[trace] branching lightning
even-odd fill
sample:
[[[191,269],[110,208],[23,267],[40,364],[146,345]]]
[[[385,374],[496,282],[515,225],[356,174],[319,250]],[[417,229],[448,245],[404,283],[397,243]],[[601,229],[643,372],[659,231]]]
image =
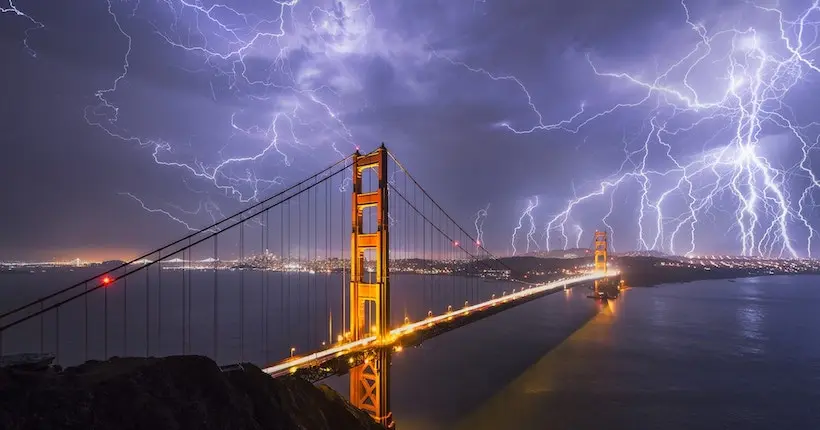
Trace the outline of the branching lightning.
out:
[[[374,18],[368,0],[344,0],[332,2],[332,8],[319,7],[313,0],[272,0],[262,10],[250,3],[185,0],[166,0],[155,2],[100,0],[122,40],[122,66],[109,85],[94,92],[96,103],[85,109],[85,121],[113,138],[147,148],[157,164],[179,170],[191,178],[211,184],[218,193],[241,203],[256,201],[267,189],[283,184],[287,175],[283,173],[297,158],[314,159],[322,163],[349,155],[356,146],[353,132],[344,121],[342,109],[350,98],[356,98],[362,85],[358,76],[349,70],[348,59],[371,52],[380,35],[373,31]],[[211,124],[181,141],[178,136],[166,138],[161,130],[149,136],[133,132],[145,126],[138,123],[140,114],[122,101],[133,86],[127,84],[140,65],[134,56],[138,49],[155,49],[161,43],[186,66],[181,70],[190,72],[192,79],[206,78],[202,96],[216,104],[240,105],[223,124]],[[0,7],[2,14],[14,14],[31,22],[34,26],[25,32],[46,26],[9,0],[9,7]],[[218,125],[226,134],[207,138]],[[163,211],[172,221],[179,222],[184,213],[176,215]],[[150,35],[137,31],[147,25],[154,29]],[[33,56],[26,37],[23,44]],[[216,214],[212,203],[207,213]],[[208,149],[215,144],[220,146],[218,150]]]
[[[537,195],[535,197],[527,201],[527,206],[522,213],[518,221],[518,225],[514,228],[511,239],[512,255],[516,255],[518,251],[516,245],[518,231],[524,227],[525,219],[529,225],[529,229],[526,235],[526,248],[525,253],[529,253],[531,248],[531,244],[538,250],[538,242],[534,239],[534,235],[537,229],[533,212],[539,205],[539,199]]]
[[[624,160],[619,170],[584,194],[575,196],[545,224],[546,248],[555,240],[567,248],[566,226],[571,219],[596,208],[600,200],[609,198],[608,209],[601,222],[612,232],[609,219],[613,212],[632,209],[615,205],[614,194],[623,188],[622,195],[637,191],[636,249],[691,254],[709,243],[704,226],[728,219],[730,231],[737,239],[737,252],[743,256],[804,257],[816,256],[815,239],[817,232],[816,200],[820,185],[813,163],[820,140],[820,122],[804,122],[790,105],[788,96],[800,97],[796,88],[810,85],[809,76],[820,71],[814,60],[820,45],[820,0],[815,0],[793,18],[788,18],[784,10],[748,4],[744,15],[756,20],[750,25],[712,31],[694,19],[686,2],[681,3],[686,23],[695,36],[690,49],[653,77],[603,69],[587,54],[587,62],[596,76],[624,84],[639,97],[590,111],[586,102],[571,117],[551,124],[544,121],[529,91],[519,78],[494,74],[446,57],[439,57],[496,81],[511,81],[521,90],[537,121],[533,126],[517,127],[507,122],[498,125],[518,135],[555,130],[577,134],[608,117],[625,110],[648,112],[638,137],[624,144]],[[533,216],[530,208],[522,216],[512,238],[522,226],[524,216]]]
[[[32,25],[24,31],[23,45],[27,53],[33,57],[37,56],[36,52],[31,48],[28,42],[29,35],[32,31],[45,28],[44,24],[31,16],[17,7],[14,0],[7,0],[8,6],[0,6],[0,14],[10,14],[26,20]]]
[[[163,215],[184,226],[187,230],[192,231],[199,231],[199,229],[193,228],[187,223],[183,220],[175,216],[171,213],[163,209],[155,208],[151,208],[146,205],[143,200],[136,196],[131,193],[124,192],[119,194],[129,197],[134,200],[139,204],[142,209],[150,213],[158,213]],[[182,212],[190,214],[198,214],[202,209],[202,204],[194,211],[187,211],[179,207],[174,208]]]
[[[681,1],[682,20],[692,36],[688,47],[664,50],[683,53],[670,62],[658,58],[654,73],[611,69],[589,55],[585,58],[596,79],[591,84],[621,85],[618,101],[584,102],[564,119],[548,122],[537,106],[536,95],[517,77],[466,64],[454,55],[432,52],[435,58],[519,90],[528,109],[526,127],[511,119],[495,125],[514,134],[557,132],[588,135],[595,126],[624,112],[639,112],[643,126],[623,144],[624,160],[612,175],[586,187],[543,223],[544,242],[535,241],[537,198],[530,200],[510,238],[515,252],[518,231],[528,226],[526,249],[571,246],[573,227],[594,212],[611,234],[623,228],[614,215],[634,210],[635,249],[690,254],[709,246],[709,229],[729,220],[725,230],[736,239],[738,254],[750,256],[805,257],[816,256],[817,204],[820,181],[812,163],[817,161],[820,124],[799,113],[794,101],[820,72],[815,58],[820,47],[820,0],[809,0],[800,12],[746,3],[734,27],[713,29],[695,19],[689,5]],[[230,1],[166,0],[155,2],[101,0],[122,45],[122,66],[105,86],[94,93],[95,103],[85,110],[85,121],[113,138],[144,147],[158,165],[175,169],[235,202],[254,202],[269,189],[285,183],[298,158],[338,158],[357,148],[353,128],[345,122],[351,99],[359,103],[362,83],[348,61],[364,54],[425,51],[419,47],[393,46],[377,28],[369,0],[340,0],[325,8],[310,0],[272,0],[262,11]],[[225,134],[203,139],[212,129],[183,136],[162,130],[141,132],[140,116],[125,101],[137,80],[139,49],[155,49],[158,42],[179,61],[194,80],[204,78],[202,99],[231,109],[220,125]],[[27,22],[22,44],[29,55],[37,56],[28,39],[33,31],[47,28],[48,22],[32,15],[20,0],[6,0],[0,14]],[[162,214],[176,223],[193,213],[215,218],[222,212],[213,200],[201,202],[199,211],[152,209],[139,202],[146,211]],[[620,247],[631,236],[619,234]],[[153,30],[148,36],[138,30],[147,26]],[[634,200],[634,207],[618,203]],[[191,221],[179,223],[190,230]]]

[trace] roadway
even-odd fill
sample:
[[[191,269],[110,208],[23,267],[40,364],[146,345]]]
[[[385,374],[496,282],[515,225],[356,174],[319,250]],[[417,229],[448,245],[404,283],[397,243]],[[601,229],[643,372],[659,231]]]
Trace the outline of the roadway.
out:
[[[438,325],[449,323],[469,315],[475,316],[502,304],[508,305],[515,305],[517,301],[522,303],[533,299],[535,295],[544,295],[582,283],[588,282],[605,277],[603,273],[594,273],[586,275],[564,279],[526,288],[522,287],[519,291],[446,313],[403,325],[390,331],[389,336],[379,342],[376,336],[370,336],[359,340],[342,343],[320,351],[302,356],[291,358],[261,370],[274,377],[295,373],[298,369],[314,367],[332,359],[347,355],[361,352],[376,347],[390,347],[409,334],[424,330],[429,330]],[[605,276],[615,276],[617,272],[610,272]]]

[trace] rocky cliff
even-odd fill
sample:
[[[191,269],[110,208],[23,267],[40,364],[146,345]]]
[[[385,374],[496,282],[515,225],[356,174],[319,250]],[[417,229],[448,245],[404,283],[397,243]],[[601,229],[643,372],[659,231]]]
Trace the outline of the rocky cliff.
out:
[[[236,366],[234,371],[222,371],[208,358],[193,356],[162,358],[116,358],[103,362],[90,362],[60,371],[52,369],[10,368],[0,369],[0,428],[8,430],[25,429],[47,430],[52,429],[132,429],[158,430],[165,429],[218,430],[269,429],[340,430],[383,429],[365,413],[353,407],[327,386],[316,386],[297,378],[282,378],[274,380],[252,365]]]

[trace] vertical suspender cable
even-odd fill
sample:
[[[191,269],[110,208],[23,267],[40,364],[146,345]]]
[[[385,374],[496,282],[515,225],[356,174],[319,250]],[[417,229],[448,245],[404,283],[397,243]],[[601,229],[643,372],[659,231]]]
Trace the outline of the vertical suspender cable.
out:
[[[244,229],[245,223],[244,214],[240,214],[240,239],[239,247],[240,245],[239,254],[240,273],[239,286],[239,320],[240,358],[240,362],[244,362],[244,271],[245,273],[244,264],[245,264],[244,257]]]
[[[127,314],[128,316],[127,308],[127,276],[124,276],[123,279],[123,356],[127,356],[128,336],[128,327],[127,320],[128,322]]]
[[[269,209],[265,211],[265,216],[264,229],[262,233],[263,241],[262,247],[264,254],[263,280],[262,299],[263,306],[262,313],[262,331],[264,354],[264,362],[268,364],[268,324],[267,320],[268,314],[269,298],[269,294],[268,290],[269,286],[269,273],[270,265],[268,249],[270,219],[269,215],[270,211]]]
[[[218,235],[214,235],[213,261],[214,269],[214,278],[213,301],[213,354],[214,360],[218,363],[219,350],[218,345],[218,278],[219,261],[218,254]]]

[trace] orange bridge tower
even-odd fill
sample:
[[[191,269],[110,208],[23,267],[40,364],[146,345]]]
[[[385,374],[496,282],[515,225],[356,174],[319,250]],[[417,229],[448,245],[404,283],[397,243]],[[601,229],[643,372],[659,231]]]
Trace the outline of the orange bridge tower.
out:
[[[606,275],[607,271],[608,247],[607,234],[605,231],[595,231],[594,236],[594,270],[597,272],[602,272]],[[598,297],[600,286],[607,282],[606,278],[595,281],[595,296]]]
[[[377,150],[365,155],[354,153],[352,167],[352,225],[351,248],[350,315],[350,340],[355,341],[374,335],[380,340],[385,339],[390,334],[390,315],[388,205],[388,192],[387,151],[383,143]],[[388,428],[394,427],[389,401],[390,351],[383,347],[374,359],[368,359],[362,364],[350,369],[350,400],[353,405],[366,411],[378,422]],[[362,173],[372,168],[378,176],[378,187],[374,190],[363,191]],[[365,212],[372,216],[375,211],[376,225],[375,231],[364,231]],[[365,259],[375,259],[375,273],[368,274],[365,269]],[[372,320],[365,319],[372,314]]]

